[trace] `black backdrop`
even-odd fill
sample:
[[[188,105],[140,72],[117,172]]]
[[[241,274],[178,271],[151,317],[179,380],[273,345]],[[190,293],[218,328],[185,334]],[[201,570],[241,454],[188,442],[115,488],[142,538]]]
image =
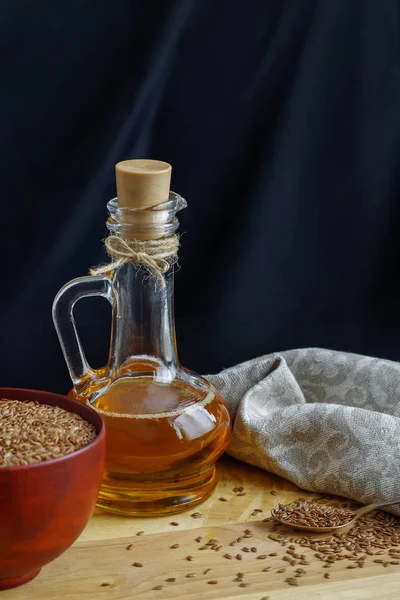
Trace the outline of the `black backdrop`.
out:
[[[186,197],[190,207],[180,215],[183,238],[176,284],[177,334],[182,364],[201,372],[211,372],[265,352],[315,345],[400,359],[399,211],[400,9],[399,0],[180,0],[73,0],[63,1],[3,0],[0,4],[1,91],[0,110],[1,155],[0,168],[2,236],[0,384],[66,391],[69,380],[51,320],[51,301],[62,284],[104,259],[100,240],[105,236],[105,204],[114,194],[114,163],[130,157],[152,157],[173,163],[173,189]],[[89,359],[97,367],[107,358],[109,311],[104,300],[83,301],[76,312]]]

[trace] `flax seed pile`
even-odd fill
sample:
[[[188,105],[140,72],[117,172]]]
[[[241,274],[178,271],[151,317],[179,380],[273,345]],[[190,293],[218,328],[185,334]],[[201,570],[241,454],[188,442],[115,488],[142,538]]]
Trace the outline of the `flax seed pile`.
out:
[[[0,467],[6,467],[32,464],[56,458],[76,451],[90,443],[97,436],[95,427],[76,414],[65,410],[57,406],[44,405],[33,401],[25,402],[16,400],[0,399]]]
[[[317,527],[331,527],[344,525],[352,520],[355,516],[355,512],[349,509],[326,505],[322,505],[299,500],[286,505],[280,504],[275,508],[275,513],[278,518],[289,524]]]
[[[347,530],[326,534],[300,532],[278,522],[269,516],[262,519],[264,510],[260,508],[251,508],[248,515],[255,519],[232,540],[228,531],[222,531],[220,538],[203,535],[193,536],[193,540],[166,546],[165,551],[172,552],[174,567],[168,566],[168,575],[160,575],[153,579],[148,592],[164,590],[178,583],[182,584],[189,579],[200,593],[210,585],[223,588],[230,582],[241,588],[249,588],[254,592],[260,592],[260,600],[273,600],[275,591],[285,585],[296,587],[309,584],[311,576],[314,584],[316,576],[327,585],[341,573],[343,579],[343,562],[346,569],[382,568],[400,571],[400,519],[383,511],[374,511],[360,518]],[[278,505],[289,513],[296,512],[298,519],[311,519],[318,523],[318,519],[336,521],[339,517],[349,519],[357,505],[336,497],[320,497],[308,503],[303,497],[288,505]],[[140,549],[134,543],[124,547],[132,553],[135,561],[129,563],[144,572],[148,566],[145,561],[140,562]],[[223,500],[227,502],[244,493],[243,488],[233,488],[234,495]],[[194,519],[202,519],[203,515],[199,511],[189,515]],[[209,568],[204,568],[204,556],[209,557]],[[180,525],[178,520],[170,523],[172,529]],[[140,531],[135,535],[142,535],[146,532]],[[200,556],[203,560],[196,566]],[[276,546],[271,548],[271,540]]]

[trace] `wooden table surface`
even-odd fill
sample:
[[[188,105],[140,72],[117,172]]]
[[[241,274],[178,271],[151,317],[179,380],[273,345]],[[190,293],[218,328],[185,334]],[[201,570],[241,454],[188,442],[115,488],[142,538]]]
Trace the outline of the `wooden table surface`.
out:
[[[219,484],[214,494],[196,509],[177,515],[158,518],[125,518],[96,513],[75,545],[61,557],[44,568],[37,578],[24,586],[0,593],[0,600],[149,600],[157,599],[196,600],[260,600],[266,598],[273,600],[351,599],[358,600],[400,598],[400,566],[390,565],[387,569],[369,559],[363,569],[347,569],[348,561],[341,561],[329,569],[330,579],[326,579],[322,561],[313,557],[313,551],[303,550],[310,562],[305,576],[300,579],[298,587],[291,587],[285,580],[295,569],[282,561],[283,551],[279,543],[268,538],[268,529],[271,525],[262,521],[276,502],[289,502],[301,496],[311,498],[316,495],[306,493],[287,481],[226,457],[219,462]],[[247,541],[249,546],[257,545],[257,554],[245,553],[242,561],[223,558],[229,548],[234,556],[238,549],[229,547],[229,541],[243,534],[243,530],[250,527],[255,536]],[[222,552],[198,552],[199,544],[194,540],[200,534],[204,541],[213,537],[220,539],[223,545]],[[237,572],[243,572],[248,587],[243,587],[235,580]],[[233,487],[243,486],[246,495],[238,496],[233,492]],[[261,551],[267,555],[266,560],[255,560]],[[195,510],[202,514],[201,518],[190,517]],[[143,567],[137,568],[132,565],[136,561],[142,561]],[[253,509],[262,509],[262,513],[252,516]],[[281,567],[288,567],[287,573],[278,574]],[[169,547],[178,542],[180,547],[174,550]],[[262,571],[268,564],[273,568],[268,572]],[[167,578],[176,576],[175,582],[166,582]],[[213,568],[210,574],[204,574],[205,568]],[[153,590],[158,584],[163,586],[161,590]],[[193,554],[193,560],[188,562],[186,557]],[[187,578],[187,573],[196,573],[192,578]],[[275,551],[281,556],[269,557]],[[178,522],[179,526],[171,526],[172,521]],[[143,535],[137,536],[137,531],[145,531]],[[213,580],[219,583],[208,584]]]

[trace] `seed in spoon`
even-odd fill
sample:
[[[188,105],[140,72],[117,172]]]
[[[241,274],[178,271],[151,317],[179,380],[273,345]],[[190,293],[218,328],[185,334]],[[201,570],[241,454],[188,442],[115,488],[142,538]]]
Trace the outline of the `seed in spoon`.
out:
[[[292,525],[297,525],[317,527],[333,527],[345,525],[351,521],[356,515],[351,509],[345,508],[338,508],[333,506],[325,505],[304,501],[296,501],[285,505],[279,503],[273,512],[273,516],[279,520]]]

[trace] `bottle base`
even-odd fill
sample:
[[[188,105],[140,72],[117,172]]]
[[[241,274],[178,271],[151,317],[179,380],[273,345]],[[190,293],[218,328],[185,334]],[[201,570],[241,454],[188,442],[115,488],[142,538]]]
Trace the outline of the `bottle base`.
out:
[[[134,482],[130,483],[126,481],[105,479],[102,484],[96,506],[100,510],[109,513],[127,516],[160,516],[177,513],[187,510],[199,504],[211,495],[217,484],[216,468],[213,466],[195,477],[169,483],[162,481],[158,483]]]

